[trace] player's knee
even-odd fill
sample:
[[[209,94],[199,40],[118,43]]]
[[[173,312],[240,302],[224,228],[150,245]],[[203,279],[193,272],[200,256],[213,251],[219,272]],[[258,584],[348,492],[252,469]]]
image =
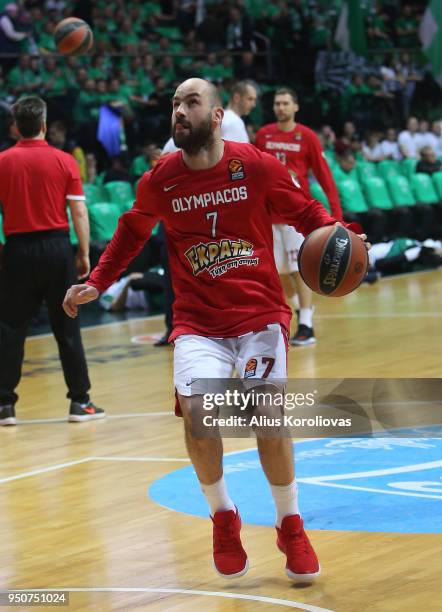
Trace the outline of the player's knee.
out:
[[[179,395],[179,401],[184,423],[184,427],[187,435],[192,438],[201,438],[204,431],[204,417],[205,411],[203,405],[203,400],[202,396],[195,395],[193,396],[183,396]]]

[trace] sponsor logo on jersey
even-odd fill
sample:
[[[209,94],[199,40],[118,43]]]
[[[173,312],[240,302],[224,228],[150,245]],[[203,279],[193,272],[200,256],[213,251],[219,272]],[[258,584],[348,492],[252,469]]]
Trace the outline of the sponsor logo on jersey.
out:
[[[226,204],[236,202],[243,200],[247,200],[248,196],[247,187],[244,185],[237,187],[227,188],[223,190],[199,194],[195,194],[185,197],[178,197],[171,200],[173,211],[177,213],[193,210],[200,208],[205,208],[210,205]]]
[[[269,150],[279,150],[297,152],[301,151],[301,145],[297,143],[279,142],[269,141],[265,143],[265,148]]]
[[[208,243],[200,243],[189,248],[185,253],[195,277],[206,269],[213,278],[220,276],[229,270],[237,268],[242,265],[253,266],[258,265],[259,258],[253,258],[254,249],[253,244],[241,239],[234,240],[228,239],[223,239],[219,241],[212,241]]]
[[[255,376],[257,367],[257,360],[256,358],[253,358],[249,359],[245,367],[244,379],[245,378],[249,378]]]
[[[245,174],[243,162],[237,159],[233,159],[229,161],[228,168],[231,180],[240,180],[245,178]]]

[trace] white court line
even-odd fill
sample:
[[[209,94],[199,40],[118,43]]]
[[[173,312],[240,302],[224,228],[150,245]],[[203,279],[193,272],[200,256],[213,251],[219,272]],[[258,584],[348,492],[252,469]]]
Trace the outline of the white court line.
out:
[[[82,459],[40,468],[27,472],[4,478],[0,478],[0,484],[38,475],[84,463],[94,461],[133,461],[156,462],[184,462],[189,463],[188,459],[181,458],[159,457],[145,457],[141,458],[123,457],[120,458],[116,457],[100,457],[91,456]]]
[[[442,500],[442,495],[431,495],[427,494],[415,493],[399,491],[393,491],[368,487],[347,485],[328,482],[315,481],[313,482],[308,482],[308,479],[297,479],[298,482],[304,482],[308,484],[335,488],[346,489],[361,491],[373,492],[385,494],[405,496],[415,497],[419,497]]]
[[[87,458],[59,464],[55,464],[55,465],[37,469],[32,471],[0,479],[0,484],[1,484],[41,474],[50,472],[80,464],[88,462],[91,460],[91,457],[87,457]]]
[[[227,592],[208,591],[202,590],[186,589],[164,588],[146,588],[104,587],[85,588],[77,587],[57,587],[56,590],[61,591],[87,593],[89,592],[94,593],[100,592],[105,593],[111,592],[120,593],[158,593],[171,594],[194,595],[218,597],[222,598],[247,600],[305,610],[309,612],[333,612],[332,610],[295,601],[256,595]],[[32,589],[11,589],[10,591],[0,590],[1,593],[16,592],[53,592],[54,589]]]
[[[350,480],[356,478],[364,478],[368,477],[404,473],[412,472],[442,467],[442,460],[437,460],[437,461],[401,466],[393,468],[380,469],[376,470],[350,473],[312,477],[309,477],[297,480],[306,483],[311,483],[341,480]]]
[[[190,463],[190,459],[186,458],[156,457],[124,457],[102,456],[95,456],[90,458],[91,460],[104,461],[121,461],[144,462],[181,462]]]
[[[171,410],[169,411],[148,412],[132,413],[127,413],[112,415],[107,414],[105,419],[114,419],[133,418],[140,417],[163,416],[175,416],[173,411]],[[17,423],[18,425],[22,425],[54,423],[64,423],[68,422],[68,417],[56,417],[58,418],[38,419],[34,419],[18,420]]]
[[[155,320],[164,318],[163,313],[158,315],[154,315],[142,317],[136,317],[129,319],[100,324],[89,326],[83,326],[81,329],[82,332],[89,330],[101,328],[105,328],[115,326],[126,324],[133,322],[146,321]],[[26,340],[31,340],[41,338],[53,337],[53,333],[44,333],[30,336],[27,336]]]

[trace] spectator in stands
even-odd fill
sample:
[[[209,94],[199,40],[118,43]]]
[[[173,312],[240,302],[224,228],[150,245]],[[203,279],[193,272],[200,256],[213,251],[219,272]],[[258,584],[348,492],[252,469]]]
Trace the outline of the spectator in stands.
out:
[[[432,122],[431,129],[428,139],[429,140],[428,144],[434,151],[437,157],[442,157],[442,122],[437,120]]]
[[[380,133],[373,131],[368,134],[366,143],[363,144],[362,149],[362,153],[366,161],[378,162],[384,159],[382,148],[380,141]]]
[[[30,90],[30,86],[29,81],[31,76],[30,61],[30,57],[27,53],[19,56],[17,65],[12,68],[7,75],[7,83],[12,95],[16,97],[23,95]]]
[[[20,137],[10,106],[3,101],[0,101],[0,152],[8,149],[16,144]]]
[[[369,48],[376,49],[391,48],[393,44],[390,38],[388,30],[386,17],[381,9],[373,9],[372,13],[368,17],[366,23],[367,40]]]
[[[121,153],[111,159],[111,167],[105,174],[104,179],[104,183],[115,181],[123,181],[132,183],[133,179],[128,169],[128,162],[126,153]]]
[[[237,66],[235,76],[242,80],[246,80],[259,81],[261,77],[258,69],[255,63],[255,58],[254,54],[250,51],[244,51],[241,56],[241,63]]]
[[[38,40],[38,49],[40,54],[57,53],[54,37],[55,22],[50,20],[44,20],[43,30],[40,34]]]
[[[440,172],[442,169],[442,164],[441,160],[438,160],[434,151],[430,146],[425,146],[420,150],[420,155],[421,159],[416,166],[416,172],[430,174],[430,175],[436,172]]]
[[[159,149],[155,143],[147,142],[142,148],[141,155],[136,156],[133,160],[131,166],[131,170],[132,174],[135,179],[139,179],[145,172],[149,171],[152,167],[152,162],[158,155],[158,151],[161,156],[161,149]]]
[[[405,118],[409,116],[412,101],[416,88],[417,83],[422,80],[422,70],[413,64],[412,59],[409,53],[402,53],[400,56],[395,58],[394,63],[395,68],[403,85],[403,109]]]
[[[214,4],[208,7],[204,18],[198,25],[195,32],[197,42],[198,41],[203,42],[208,52],[218,52],[225,49],[225,30],[220,25],[220,19],[218,7]],[[185,33],[185,39],[186,49],[191,49],[188,38],[192,31],[191,29],[189,32]]]
[[[244,51],[253,50],[252,37],[252,30],[250,21],[247,15],[242,13],[240,9],[236,6],[232,6],[229,11],[229,16],[226,27],[226,46],[229,51]]]
[[[70,112],[70,108],[67,104],[68,82],[60,66],[58,66],[54,57],[49,56],[44,59],[43,66],[41,70],[41,74],[43,82],[43,90],[48,108],[48,114],[51,118],[56,119],[68,120]]]
[[[330,151],[334,152],[335,148],[336,139],[336,135],[334,131],[330,125],[325,125],[321,127],[318,136],[321,142],[322,147],[324,151]]]
[[[20,27],[18,18],[19,16],[19,5],[12,3],[7,3],[0,15],[0,54],[11,54],[18,55],[20,52],[21,42],[29,36],[29,32],[25,31]],[[14,57],[2,58],[2,62],[5,73],[16,61]]]
[[[418,150],[419,138],[418,133],[419,125],[418,121],[416,117],[410,117],[407,122],[407,129],[399,133],[398,142],[401,154],[406,158],[418,158]]]
[[[413,48],[419,46],[419,41],[417,35],[419,22],[413,13],[413,8],[411,4],[407,3],[402,6],[401,15],[397,20],[395,25],[397,46],[403,48]]]
[[[431,138],[431,133],[429,130],[429,121],[424,119],[419,121],[419,128],[416,139],[417,139],[417,150],[420,155],[420,151],[423,147],[430,146],[430,148],[432,143]]]
[[[97,161],[96,157],[93,153],[89,152],[86,155],[86,183],[91,184],[96,184],[98,176],[97,169]]]
[[[75,140],[71,138],[67,139],[67,130],[66,125],[61,121],[57,120],[50,123],[48,127],[47,138],[49,144],[58,149],[64,151],[73,155],[76,160],[80,170],[80,174],[82,181],[87,181],[86,158],[83,149],[76,144]]]
[[[385,159],[392,159],[397,161],[403,158],[400,152],[399,147],[397,140],[397,133],[396,129],[392,128],[388,128],[386,133],[386,137],[381,143],[381,148],[382,154]]]
[[[356,73],[352,74],[350,83],[344,91],[342,96],[344,109],[343,110],[346,115],[354,105],[354,98],[358,96],[368,96],[372,93],[370,89],[366,84],[362,74]]]
[[[345,121],[342,134],[335,144],[335,151],[338,156],[346,152],[352,152],[355,154],[360,148],[360,142],[358,134],[357,135],[355,124],[351,121]]]

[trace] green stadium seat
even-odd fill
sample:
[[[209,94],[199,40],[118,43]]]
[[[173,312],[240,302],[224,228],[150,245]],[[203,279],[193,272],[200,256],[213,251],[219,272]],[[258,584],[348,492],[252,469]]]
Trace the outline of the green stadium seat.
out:
[[[5,241],[5,236],[3,230],[3,218],[1,212],[0,214],[0,243],[4,243]]]
[[[310,184],[310,192],[312,197],[322,203],[325,209],[330,213],[331,211],[328,199],[323,189],[319,183],[313,180]]]
[[[418,203],[430,204],[434,204],[438,202],[439,198],[437,194],[434,186],[432,180],[428,174],[422,173],[415,173],[411,178],[411,185]]]
[[[109,201],[119,205],[134,197],[133,187],[132,187],[131,183],[124,181],[110,181],[112,182],[105,183],[104,186]]]
[[[361,183],[367,178],[372,177],[376,177],[378,176],[376,168],[376,164],[373,162],[367,162],[363,161],[361,162],[357,162],[356,167],[357,172],[359,180]]]
[[[109,202],[100,202],[92,205],[88,208],[90,221],[91,235],[91,239],[98,241],[110,241],[116,229],[120,215],[120,209],[116,204]]]
[[[339,181],[337,185],[343,211],[345,212],[358,213],[364,213],[368,211],[368,207],[359,184],[356,180],[350,178]]]
[[[118,204],[120,212],[120,214],[121,214],[131,209],[134,203],[134,197],[124,201],[119,204]]]
[[[415,174],[415,171],[417,163],[417,159],[411,158],[406,158],[408,159],[403,159],[400,163],[401,172],[409,179]]]
[[[102,201],[106,197],[101,186],[96,185],[88,183],[84,183],[83,188],[86,199],[86,205],[89,206],[94,203]]]
[[[385,180],[387,180],[389,176],[394,175],[400,175],[401,173],[399,162],[392,160],[381,160],[377,165],[377,171],[379,176]]]
[[[432,175],[432,181],[440,200],[442,200],[442,170],[441,172],[437,172]]]
[[[78,243],[78,239],[74,229],[70,208],[68,206],[67,208],[67,213],[69,224],[69,235],[70,241],[73,246],[76,246]]]
[[[387,176],[386,180],[390,195],[395,206],[412,206],[416,204],[416,199],[406,176],[402,175],[390,174],[392,175]]]
[[[393,208],[393,203],[388,192],[385,182],[382,178],[374,176],[365,179],[362,184],[367,201],[370,208],[378,208],[384,210],[389,210]]]

